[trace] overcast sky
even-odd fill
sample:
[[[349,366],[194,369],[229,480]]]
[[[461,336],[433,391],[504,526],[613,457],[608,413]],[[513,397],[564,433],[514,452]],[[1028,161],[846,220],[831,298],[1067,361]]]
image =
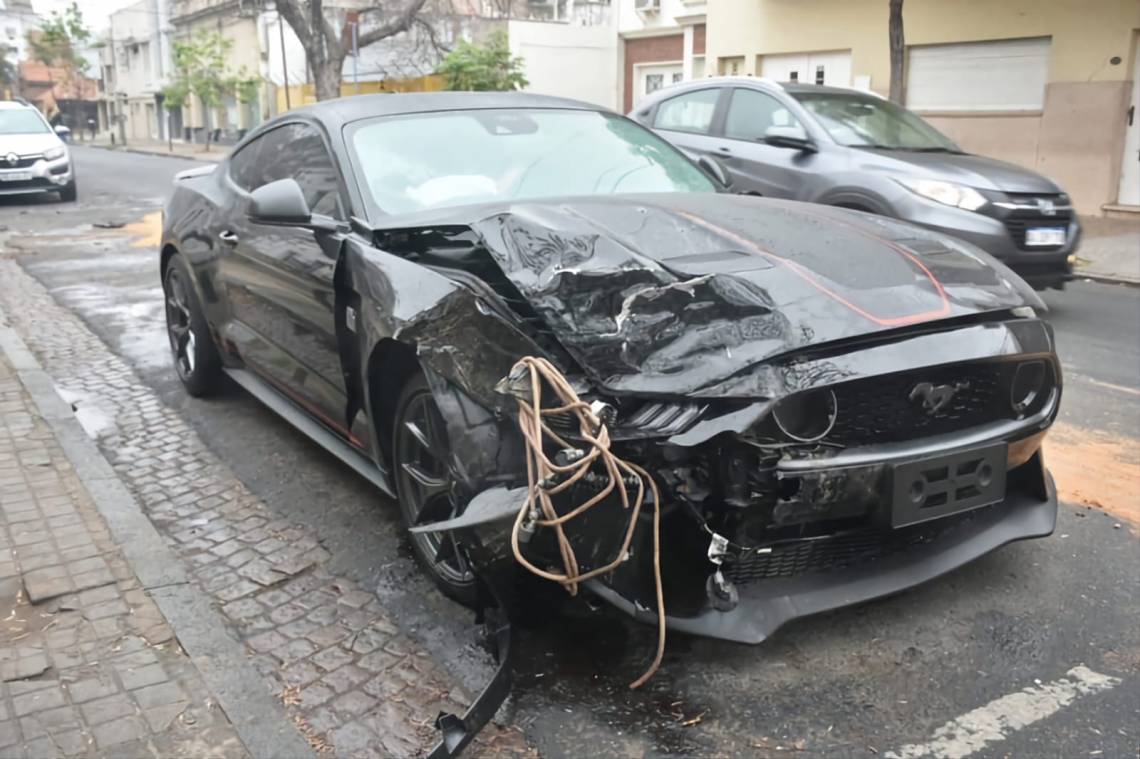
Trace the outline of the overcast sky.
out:
[[[109,17],[112,12],[132,3],[138,0],[76,0],[87,25],[94,33],[98,34],[109,27]],[[38,14],[47,19],[53,11],[62,11],[71,4],[71,0],[32,0],[32,5]]]

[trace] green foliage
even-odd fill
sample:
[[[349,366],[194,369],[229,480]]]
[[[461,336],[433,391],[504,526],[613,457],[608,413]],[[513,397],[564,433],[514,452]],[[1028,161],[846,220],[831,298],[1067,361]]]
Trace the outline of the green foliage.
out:
[[[10,87],[16,82],[16,73],[15,66],[6,59],[7,51],[4,46],[0,46],[0,87]]]
[[[79,50],[90,40],[91,33],[85,24],[78,3],[74,1],[61,13],[55,10],[38,31],[30,31],[27,36],[32,58],[43,62],[46,66],[63,71],[63,83],[70,85],[79,97],[81,77],[89,66],[89,62]]]
[[[198,98],[207,109],[221,105],[223,97],[227,94],[233,94],[239,102],[246,103],[256,101],[261,82],[258,77],[248,75],[244,68],[235,75],[229,72],[227,61],[234,42],[218,33],[203,30],[194,36],[184,40],[174,42],[173,49],[174,79],[163,91],[165,108],[173,110],[185,107],[192,96]]]
[[[244,104],[257,101],[259,93],[261,81],[258,77],[248,75],[244,67],[230,81],[230,87],[234,93],[237,101]]]
[[[227,73],[226,59],[232,47],[233,42],[218,33],[203,30],[189,39],[173,42],[174,81],[164,91],[165,98],[183,102],[191,95],[196,96],[207,108],[220,106],[223,96],[230,86],[230,78]]]
[[[73,73],[83,73],[88,66],[88,62],[80,53],[78,49],[88,41],[91,35],[85,24],[77,2],[73,2],[62,12],[54,11],[38,32],[29,32],[28,39],[33,56],[48,66],[64,68]]]
[[[506,33],[496,31],[484,45],[476,45],[464,40],[445,57],[437,72],[444,76],[446,90],[479,91],[509,91],[524,88],[528,83],[523,73],[523,58],[511,55]]]

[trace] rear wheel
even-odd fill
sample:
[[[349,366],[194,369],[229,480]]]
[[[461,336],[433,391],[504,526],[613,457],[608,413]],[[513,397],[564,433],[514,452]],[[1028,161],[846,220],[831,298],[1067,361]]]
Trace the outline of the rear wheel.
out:
[[[453,494],[454,479],[449,466],[451,454],[445,423],[423,376],[417,372],[402,388],[394,419],[392,453],[394,476],[401,513],[405,524],[408,528],[451,518],[459,513]],[[445,595],[467,606],[475,606],[478,599],[475,576],[453,533],[409,533],[409,539],[416,559]]]
[[[209,332],[207,324],[195,291],[190,282],[189,269],[180,255],[174,255],[168,263],[163,283],[164,287],[165,309],[168,336],[177,373],[188,393],[195,397],[207,395],[217,390],[221,382],[221,362]]]

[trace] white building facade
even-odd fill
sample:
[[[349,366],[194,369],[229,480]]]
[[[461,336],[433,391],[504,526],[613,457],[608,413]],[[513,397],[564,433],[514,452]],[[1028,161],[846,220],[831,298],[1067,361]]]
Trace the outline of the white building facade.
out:
[[[620,0],[618,23],[621,57],[621,110],[628,113],[648,94],[670,84],[704,77],[714,73],[712,66],[706,66],[705,57],[706,0]]]

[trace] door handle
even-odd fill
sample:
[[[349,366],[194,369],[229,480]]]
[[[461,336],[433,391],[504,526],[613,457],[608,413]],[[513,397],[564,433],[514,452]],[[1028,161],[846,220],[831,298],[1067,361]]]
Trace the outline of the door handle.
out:
[[[228,245],[235,245],[239,239],[237,234],[229,230],[223,230],[218,234],[218,238],[224,243]]]
[[[732,152],[730,148],[726,146],[721,146],[717,148],[718,152],[729,154]]]

